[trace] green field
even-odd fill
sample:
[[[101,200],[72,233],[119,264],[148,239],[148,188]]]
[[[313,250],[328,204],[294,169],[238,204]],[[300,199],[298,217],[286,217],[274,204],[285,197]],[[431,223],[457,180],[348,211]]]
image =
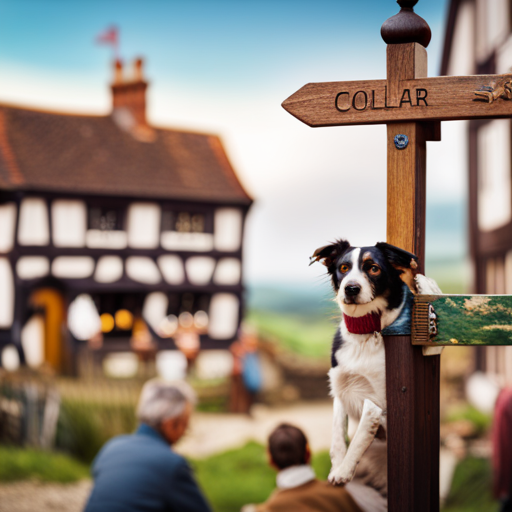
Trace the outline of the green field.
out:
[[[89,477],[89,467],[81,462],[65,454],[13,447],[4,446],[0,445],[0,482],[8,482],[20,480],[36,479],[42,481],[67,483],[72,482]]]
[[[284,350],[307,357],[320,358],[329,358],[332,340],[337,327],[336,322],[333,318],[318,316],[309,316],[294,314],[275,313],[266,311],[251,311],[247,318],[248,323],[256,328],[261,337],[273,343]]]

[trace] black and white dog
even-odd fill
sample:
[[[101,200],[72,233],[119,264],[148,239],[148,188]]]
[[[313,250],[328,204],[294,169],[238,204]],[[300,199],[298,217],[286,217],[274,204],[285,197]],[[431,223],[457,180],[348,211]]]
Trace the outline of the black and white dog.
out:
[[[341,240],[333,244],[317,249],[310,262],[321,261],[327,268],[343,316],[333,341],[331,360],[333,366],[329,372],[331,392],[334,399],[333,416],[333,434],[330,451],[332,466],[329,480],[333,485],[351,481],[359,462],[376,437],[383,441],[386,437],[386,389],[384,344],[381,332],[403,317],[409,317],[413,293],[441,293],[435,282],[418,273],[418,259],[415,255],[386,243],[378,243],[372,247],[351,247],[347,241]],[[381,493],[386,494],[387,483],[385,458],[382,465],[373,460],[371,472],[384,472],[378,478]],[[346,442],[348,417],[360,422],[347,450]],[[386,454],[385,443],[379,453]]]

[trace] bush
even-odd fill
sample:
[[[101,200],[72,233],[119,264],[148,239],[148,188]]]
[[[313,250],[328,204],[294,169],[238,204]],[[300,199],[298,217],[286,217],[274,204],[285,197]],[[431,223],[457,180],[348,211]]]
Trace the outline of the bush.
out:
[[[461,407],[452,408],[447,415],[446,421],[449,423],[461,420],[465,420],[471,422],[475,430],[475,436],[483,436],[490,428],[492,423],[492,414],[487,414],[480,411],[471,405],[464,405]]]
[[[94,458],[105,442],[117,435],[133,432],[136,427],[136,419],[133,405],[123,403],[119,404],[108,402],[102,403],[66,400],[62,402],[57,431],[56,446],[64,450],[85,463],[91,463]]]
[[[457,465],[453,478],[452,485],[444,507],[442,512],[497,512],[499,509],[499,505],[492,497],[491,489],[492,483],[492,474],[489,460],[480,458],[468,457]]]
[[[65,483],[76,481],[90,476],[88,466],[81,463],[66,455],[57,453],[45,452],[33,449],[24,449],[16,447],[0,446],[0,481],[5,482],[30,479],[37,479],[43,481],[49,481]]]

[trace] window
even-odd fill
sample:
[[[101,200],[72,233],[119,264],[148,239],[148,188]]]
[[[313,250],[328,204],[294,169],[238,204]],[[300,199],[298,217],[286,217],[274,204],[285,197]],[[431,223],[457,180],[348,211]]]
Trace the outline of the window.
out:
[[[140,316],[144,297],[143,294],[119,294],[97,294],[92,297],[100,316],[102,333],[106,341],[117,338],[129,338],[132,336],[135,323]]]
[[[176,211],[168,209],[164,209],[162,213],[162,231],[166,232],[171,231],[182,233],[213,233],[213,223],[210,215],[204,212],[182,211]]]
[[[95,230],[105,231],[122,230],[123,228],[122,224],[123,218],[122,212],[120,210],[107,207],[90,207],[89,210],[88,228]]]

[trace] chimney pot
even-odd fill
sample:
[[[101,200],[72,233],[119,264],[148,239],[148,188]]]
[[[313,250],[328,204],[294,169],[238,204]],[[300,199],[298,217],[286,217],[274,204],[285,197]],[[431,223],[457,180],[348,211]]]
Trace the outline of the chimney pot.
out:
[[[121,84],[123,81],[123,65],[121,60],[117,58],[114,64],[114,84]]]
[[[147,126],[146,115],[146,92],[148,84],[144,79],[142,70],[143,64],[143,59],[139,58],[134,61],[134,76],[130,77],[123,76],[123,63],[119,59],[115,61],[114,76],[113,84],[111,84],[113,105],[113,110],[122,108],[128,110],[135,122],[137,126]]]
[[[137,58],[134,62],[134,78],[135,82],[144,81],[143,70],[143,66],[144,62],[142,58]]]

